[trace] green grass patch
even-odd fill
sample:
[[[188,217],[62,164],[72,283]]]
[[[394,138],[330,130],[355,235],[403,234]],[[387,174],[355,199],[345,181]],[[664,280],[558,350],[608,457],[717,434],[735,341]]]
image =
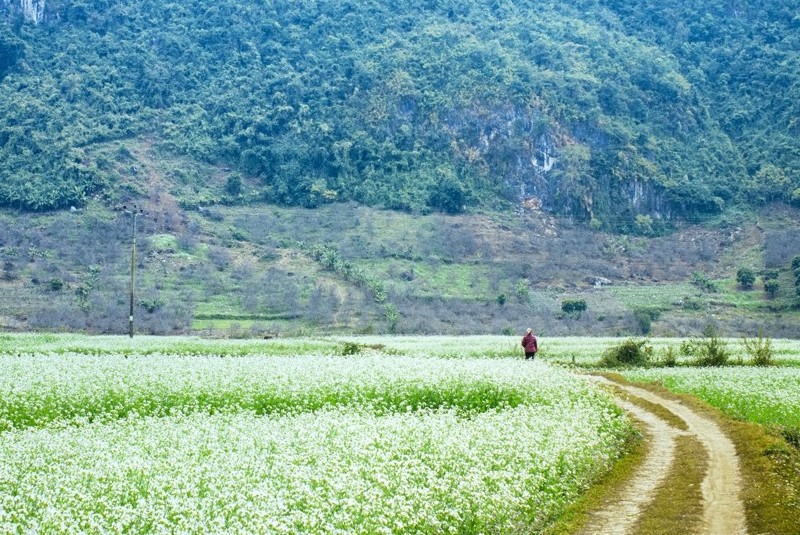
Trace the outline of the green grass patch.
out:
[[[777,430],[753,423],[732,419],[716,408],[710,406],[693,395],[671,393],[677,398],[697,412],[714,420],[734,443],[739,459],[743,482],[741,498],[744,504],[749,533],[768,533],[772,535],[797,535],[800,524],[800,451],[790,446]],[[636,385],[663,395],[664,388],[646,383],[636,383]]]
[[[196,303],[194,313],[194,318],[209,318],[212,316],[230,316],[245,315],[238,302],[234,301],[227,295],[215,295],[208,296],[202,301]]]
[[[689,283],[673,283],[669,284],[656,284],[647,286],[615,285],[604,288],[599,294],[606,296],[610,296],[617,300],[625,308],[631,310],[635,308],[650,307],[665,309],[669,309],[684,296],[692,296],[699,293],[697,288]]]
[[[674,462],[666,479],[657,489],[652,502],[641,511],[641,516],[632,531],[639,535],[661,535],[667,533],[696,533],[703,516],[703,507],[702,484],[708,464],[708,457],[702,442],[691,436],[677,436]]]
[[[176,251],[179,247],[177,237],[171,234],[157,234],[149,236],[150,244],[155,250],[171,250]]]
[[[369,271],[376,274],[382,279],[389,282],[394,286],[408,289],[412,294],[421,297],[434,297],[446,299],[482,300],[488,298],[488,287],[487,278],[491,268],[483,264],[463,264],[438,262],[434,263],[422,261],[418,262],[402,259],[394,259],[388,258],[376,261],[363,261],[357,263]],[[413,274],[413,280],[404,280],[404,274]]]

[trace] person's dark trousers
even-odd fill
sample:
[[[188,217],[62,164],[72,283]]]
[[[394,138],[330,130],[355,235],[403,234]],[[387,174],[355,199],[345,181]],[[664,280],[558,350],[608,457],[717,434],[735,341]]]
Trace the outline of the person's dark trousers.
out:
[[[535,356],[535,352],[525,352],[525,359],[528,360],[533,360]]]

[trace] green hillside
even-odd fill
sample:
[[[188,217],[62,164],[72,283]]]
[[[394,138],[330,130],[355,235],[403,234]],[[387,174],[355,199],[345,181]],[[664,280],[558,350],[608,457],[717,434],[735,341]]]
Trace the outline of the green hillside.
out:
[[[800,200],[800,146],[798,132],[800,3],[676,0],[658,2],[602,0],[549,3],[525,1],[431,2],[419,0],[373,1],[220,0],[215,2],[132,0],[128,2],[57,0],[35,3],[3,0],[0,11],[0,205],[34,211],[84,206],[94,197],[109,206],[144,194],[135,147],[142,145],[186,162],[162,176],[162,186],[183,209],[260,202],[306,207],[344,201],[417,213],[505,209],[527,201],[550,211],[592,222],[598,228],[656,233],[676,219],[704,217],[742,203]]]
[[[515,334],[532,325],[543,335],[629,335],[698,336],[710,326],[730,336],[754,336],[760,329],[774,337],[800,337],[800,299],[791,260],[800,256],[800,210],[771,207],[761,213],[732,213],[701,225],[686,226],[666,237],[634,237],[602,232],[536,211],[524,214],[417,215],[340,203],[313,209],[271,206],[224,206],[188,212],[155,202],[137,221],[135,324],[136,333],[168,334],[193,333],[234,337],[369,333],[434,334]],[[39,214],[0,210],[0,330],[43,330],[127,333],[130,298],[131,218],[92,201],[85,209]],[[737,285],[736,274],[741,267],[751,269],[756,279],[750,289]],[[766,281],[777,280],[775,293],[766,292]],[[143,168],[140,173],[157,174],[157,169]],[[160,159],[152,165],[175,165]]]
[[[0,329],[127,332],[129,308],[131,220],[122,207],[139,206],[135,310],[137,333],[209,333],[246,336],[315,332],[514,333],[531,324],[544,334],[699,334],[710,326],[732,335],[798,336],[800,300],[792,259],[800,254],[800,161],[798,136],[800,2],[577,0],[568,3],[305,0],[174,1],[0,0]],[[745,288],[735,277],[747,269],[755,283]]]

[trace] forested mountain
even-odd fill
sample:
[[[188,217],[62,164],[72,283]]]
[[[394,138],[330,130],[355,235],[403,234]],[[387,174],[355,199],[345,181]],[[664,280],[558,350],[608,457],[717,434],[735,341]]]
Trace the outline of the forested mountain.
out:
[[[0,204],[34,210],[79,206],[96,194],[112,203],[126,193],[120,187],[137,179],[126,143],[136,139],[220,170],[224,182],[193,178],[198,197],[184,205],[262,201],[310,207],[342,200],[415,212],[495,208],[529,201],[555,212],[593,221],[594,226],[622,230],[653,229],[673,218],[716,213],[734,204],[780,200],[800,203],[800,0],[773,2],[758,0],[579,0],[556,2],[517,0],[438,1],[416,0],[160,0],[0,0]]]

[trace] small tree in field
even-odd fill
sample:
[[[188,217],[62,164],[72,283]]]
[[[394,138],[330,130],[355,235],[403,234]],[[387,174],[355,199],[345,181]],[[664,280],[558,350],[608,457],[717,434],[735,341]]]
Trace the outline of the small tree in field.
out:
[[[724,366],[729,363],[730,353],[727,346],[727,342],[719,338],[715,326],[708,324],[704,330],[704,338],[698,342],[697,347],[696,358],[693,363],[695,366]]]
[[[770,298],[774,298],[780,286],[777,280],[767,280],[764,284],[764,291],[768,294]]]
[[[736,278],[737,282],[741,288],[747,290],[751,289],[756,280],[755,274],[752,269],[748,268],[741,268],[737,271]]]
[[[742,342],[746,351],[750,356],[754,365],[759,366],[769,366],[773,364],[773,351],[771,338],[763,336],[763,331],[759,330],[758,338],[749,340],[743,337]]]

